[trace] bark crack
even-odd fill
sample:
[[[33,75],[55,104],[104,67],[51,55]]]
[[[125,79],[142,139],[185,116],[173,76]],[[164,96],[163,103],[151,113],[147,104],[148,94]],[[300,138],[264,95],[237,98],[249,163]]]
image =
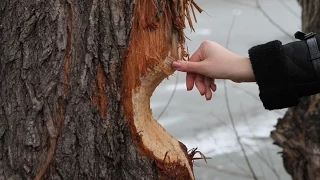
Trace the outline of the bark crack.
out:
[[[27,80],[25,83],[25,84],[27,88],[28,92],[30,96],[31,101],[33,105],[33,109],[37,112],[38,112],[42,109],[43,105],[43,102],[38,100],[36,97],[35,93],[34,88]]]
[[[63,117],[63,111],[65,108],[65,104],[62,99],[58,99],[57,112],[56,120],[57,124],[57,129],[54,125],[53,119],[51,117],[48,121],[47,126],[49,132],[50,138],[50,145],[47,156],[45,162],[39,171],[35,178],[35,180],[42,180],[54,156],[55,151],[57,143],[58,135],[61,134],[62,129]],[[67,40],[66,44],[64,61],[63,82],[63,86],[64,98],[67,98],[69,91],[71,63],[72,43],[72,33],[73,7],[72,0],[67,2]]]
[[[67,31],[67,40],[65,57],[64,64],[64,95],[67,96],[69,92],[70,73],[71,67],[71,52],[72,52],[71,48],[72,42],[72,29],[73,31],[72,24],[72,18],[73,14],[72,7],[72,1],[70,2],[68,2],[68,10]]]
[[[106,79],[101,63],[99,63],[97,67],[97,82],[94,88],[94,96],[93,98],[94,104],[98,106],[100,110],[100,115],[103,119],[104,118],[106,117],[107,105],[107,98],[105,92],[105,84]]]
[[[5,132],[8,128],[7,122],[7,118],[6,116],[4,107],[2,106],[1,108],[0,119],[2,114],[3,116],[3,118],[4,120],[0,122],[0,140],[2,137],[5,133]]]

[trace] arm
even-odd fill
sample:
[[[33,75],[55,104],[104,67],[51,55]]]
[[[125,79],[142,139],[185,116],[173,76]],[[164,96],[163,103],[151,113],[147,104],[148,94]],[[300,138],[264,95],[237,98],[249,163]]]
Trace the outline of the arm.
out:
[[[266,109],[276,109],[288,107],[296,105],[299,97],[315,94],[320,92],[320,78],[316,75],[313,64],[310,60],[310,55],[307,43],[305,40],[282,45],[280,41],[274,41],[254,47],[249,50],[249,58],[241,57],[229,51],[217,43],[207,41],[201,44],[200,48],[193,54],[188,62],[184,61],[175,61],[172,66],[177,70],[187,72],[187,89],[191,90],[195,84],[201,95],[205,95],[207,100],[211,99],[211,90],[215,92],[216,88],[214,83],[214,79],[229,79],[235,82],[251,82],[256,81],[259,86],[260,92],[260,97]],[[319,45],[320,45],[320,36],[315,36]]]

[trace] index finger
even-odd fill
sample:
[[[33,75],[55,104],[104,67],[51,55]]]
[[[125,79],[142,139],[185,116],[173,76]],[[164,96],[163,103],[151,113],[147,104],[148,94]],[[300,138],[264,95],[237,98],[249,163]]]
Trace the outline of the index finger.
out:
[[[186,77],[186,84],[187,90],[192,90],[193,88],[194,87],[196,74],[194,73],[187,72]],[[189,61],[196,62],[200,62],[202,60],[201,57],[201,51],[199,47],[192,55],[189,59]]]
[[[202,61],[203,59],[203,57],[201,53],[201,47],[199,47],[191,56],[189,59],[189,61],[196,62]]]

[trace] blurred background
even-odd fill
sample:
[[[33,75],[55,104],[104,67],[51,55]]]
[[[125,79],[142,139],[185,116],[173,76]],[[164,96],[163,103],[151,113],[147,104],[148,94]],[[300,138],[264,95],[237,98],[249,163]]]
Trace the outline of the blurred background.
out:
[[[283,167],[281,154],[277,154],[282,150],[275,146],[269,136],[278,119],[283,116],[285,110],[270,111],[265,110],[259,98],[258,86],[254,83],[240,84],[221,80],[216,82],[218,88],[211,101],[206,101],[197,90],[187,92],[185,86],[185,73],[176,73],[168,79],[164,81],[156,90],[151,99],[151,106],[154,116],[162,126],[177,139],[186,145],[188,149],[197,148],[208,158],[207,163],[203,160],[198,160],[194,162],[196,180],[239,180],[252,179],[252,172],[248,165],[248,161],[259,180],[274,180],[278,179],[285,180],[291,179]],[[197,14],[198,23],[194,24],[196,32],[186,29],[186,35],[189,39],[187,43],[190,55],[198,48],[202,41],[207,40],[215,41],[223,45],[232,51],[243,56],[248,56],[248,49],[256,45],[268,42],[276,39],[286,43],[293,41],[293,34],[302,27],[300,18],[301,10],[296,0],[196,0],[197,4],[205,11],[201,14]]]

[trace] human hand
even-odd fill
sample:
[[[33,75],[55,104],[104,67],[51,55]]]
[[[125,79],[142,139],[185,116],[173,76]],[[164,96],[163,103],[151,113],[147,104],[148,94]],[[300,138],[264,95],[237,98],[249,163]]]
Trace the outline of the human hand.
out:
[[[192,90],[195,84],[201,95],[205,95],[206,99],[209,100],[212,98],[212,92],[216,92],[216,84],[214,83],[215,79],[229,79],[235,82],[254,82],[255,79],[249,58],[242,57],[228,50],[219,44],[214,42],[208,41],[204,41],[196,51],[190,58],[189,61],[183,61],[179,60],[172,63],[172,67],[176,70],[184,72],[187,72],[186,81],[186,86],[188,91]]]

